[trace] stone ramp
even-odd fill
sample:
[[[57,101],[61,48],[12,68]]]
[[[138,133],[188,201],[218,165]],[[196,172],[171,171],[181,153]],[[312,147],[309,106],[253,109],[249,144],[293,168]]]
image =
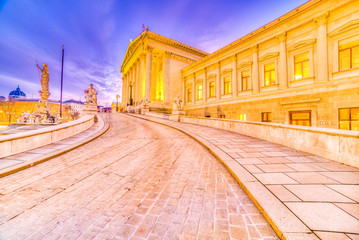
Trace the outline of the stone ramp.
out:
[[[73,136],[51,144],[24,152],[6,157],[0,159],[0,177],[2,177],[27,168],[37,164],[41,163],[54,157],[60,155],[64,153],[72,150],[87,143],[100,136],[104,133],[109,129],[109,124],[106,115],[102,115],[102,118],[100,117],[98,122],[88,129],[80,133]]]
[[[254,202],[279,236],[284,239],[359,239],[359,169],[351,167],[320,157],[277,144],[231,132],[202,126],[172,121],[141,115],[131,115],[136,117],[166,125],[177,129],[196,139],[219,159],[237,180]]]

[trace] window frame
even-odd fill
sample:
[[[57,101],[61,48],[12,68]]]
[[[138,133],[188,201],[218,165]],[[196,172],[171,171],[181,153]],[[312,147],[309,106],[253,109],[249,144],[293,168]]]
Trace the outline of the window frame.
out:
[[[196,100],[203,100],[203,85],[204,84],[200,83],[196,85]],[[201,89],[198,88],[201,87]],[[200,94],[198,93],[201,92]]]
[[[272,119],[271,112],[262,112],[261,114],[261,118],[262,122],[272,122]],[[263,116],[267,115],[265,116],[267,116],[266,120],[264,120]],[[270,116],[270,118],[268,121],[268,116]]]
[[[293,61],[294,61],[293,65],[294,81],[300,81],[310,77],[311,75],[311,66],[310,55],[310,51],[303,51],[305,52],[298,53],[293,56]],[[296,62],[296,56],[297,56],[305,53],[308,53],[308,59],[302,61]],[[296,79],[296,64],[301,64],[301,73],[302,77],[298,79]],[[309,75],[304,77],[304,62],[308,62],[309,68]]]
[[[359,43],[358,45],[353,45],[355,46],[348,47],[344,49],[340,49],[341,45],[339,43],[338,45],[338,71],[340,72],[359,68],[359,66],[353,67],[352,49],[356,47],[359,47]],[[340,53],[346,50],[350,49],[348,50],[350,50],[350,66],[349,68],[341,69],[340,62],[341,64],[340,57]]]
[[[223,78],[223,85],[224,95],[227,95],[232,93],[231,88],[231,76],[229,75],[225,76]]]
[[[293,111],[289,111],[289,123],[290,125],[299,126],[303,126],[301,125],[293,124],[292,114],[295,113],[309,113],[309,126],[312,126],[312,110],[297,110]],[[300,120],[295,120],[298,121],[302,121],[307,119],[298,119]]]
[[[338,129],[344,130],[348,130],[353,131],[352,128],[352,120],[353,122],[352,117],[351,110],[354,109],[359,109],[359,107],[348,107],[350,108],[346,107],[348,108],[338,108]],[[340,110],[344,110],[342,109],[348,109],[349,111],[349,119],[341,119],[340,116]],[[340,121],[348,121],[349,123],[349,129],[344,129],[340,128]],[[358,120],[354,120],[359,122],[359,118]]]
[[[251,73],[250,69],[245,69],[247,70],[242,70],[240,73],[241,89],[241,91],[245,91],[250,90],[252,89],[251,84]],[[247,86],[245,90],[243,87],[244,79],[246,80],[246,86]],[[243,74],[244,72],[248,72],[248,76],[244,77],[243,78]]]
[[[213,81],[209,81],[208,84],[209,88],[208,86],[208,96],[209,98],[213,98],[216,97],[216,91],[215,84],[216,86],[215,80],[211,80]],[[211,95],[211,90],[213,87],[213,95]],[[211,86],[211,83],[213,83],[213,86]]]
[[[264,79],[263,83],[264,85],[262,86],[267,87],[272,86],[276,84],[277,83],[276,68],[276,62],[274,61],[270,61],[272,62],[264,63],[263,66],[263,70],[264,76],[263,81]],[[269,73],[270,78],[270,82],[268,86],[266,83],[266,73],[269,72],[270,74]],[[274,67],[273,69],[268,71],[268,69],[266,72],[266,66],[271,65],[272,63]],[[274,72],[274,83],[272,80],[272,75],[271,73]]]
[[[187,102],[192,102],[192,87],[188,87],[187,90]]]

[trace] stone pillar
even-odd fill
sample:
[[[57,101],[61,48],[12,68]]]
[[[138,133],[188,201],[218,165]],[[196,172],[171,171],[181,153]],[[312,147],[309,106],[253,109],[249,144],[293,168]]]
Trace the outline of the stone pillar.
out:
[[[164,103],[169,103],[171,102],[170,95],[170,59],[171,53],[169,52],[165,52],[164,69]]]
[[[238,88],[237,71],[237,56],[235,55],[233,56],[232,69],[232,80],[231,78],[232,85],[231,83],[232,91],[232,96],[238,96]]]
[[[259,91],[259,71],[258,54],[258,45],[256,45],[250,48],[252,52],[253,56],[253,60],[252,77],[252,83],[253,93],[258,93]]]
[[[145,86],[146,86],[145,96],[145,100],[146,98],[149,103],[151,100],[151,78],[152,60],[152,49],[148,48],[147,50],[146,59],[146,72],[145,76],[146,82]]]
[[[202,91],[203,101],[206,102],[207,100],[207,70],[208,69],[204,68],[203,79]]]
[[[193,73],[193,77],[192,92],[192,103],[194,104],[196,101],[196,77],[195,73]]]
[[[141,99],[141,95],[140,93],[141,88],[140,75],[140,60],[138,59],[136,63],[136,100],[138,105]]]
[[[317,47],[317,54],[318,58],[317,65],[318,66],[317,71],[318,72],[317,77],[317,82],[324,82],[328,80],[328,53],[327,32],[327,23],[329,15],[329,12],[327,12],[323,14],[313,19],[313,20],[318,26]]]
[[[125,98],[126,100],[125,95],[125,91],[126,93],[125,86],[125,74],[123,74],[122,77],[122,92],[121,99],[122,99],[121,101],[123,106],[125,106]]]
[[[183,88],[182,91],[183,96],[182,100],[183,98],[183,103],[187,103],[186,104],[188,103],[187,95],[186,82],[186,78],[182,78],[182,83],[183,81],[182,88]]]
[[[217,100],[221,99],[221,85],[220,70],[220,63],[219,61],[216,65],[216,81],[215,85],[216,91],[216,98]]]
[[[280,50],[278,71],[279,77],[279,89],[284,89],[288,87],[288,78],[287,59],[287,53],[286,44],[287,32],[285,32],[283,33],[276,36],[276,37],[280,42]]]
[[[122,99],[124,107],[127,106],[128,100],[127,95],[128,97],[128,73],[126,73],[123,80],[123,94]]]

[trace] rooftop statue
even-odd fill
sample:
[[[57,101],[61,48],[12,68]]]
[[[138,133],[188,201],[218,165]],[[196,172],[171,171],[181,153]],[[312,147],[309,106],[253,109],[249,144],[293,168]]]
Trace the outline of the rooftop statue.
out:
[[[93,84],[90,84],[90,87],[88,89],[84,90],[84,92],[86,95],[86,104],[92,105],[96,105],[97,107],[97,96],[98,92],[93,88]]]

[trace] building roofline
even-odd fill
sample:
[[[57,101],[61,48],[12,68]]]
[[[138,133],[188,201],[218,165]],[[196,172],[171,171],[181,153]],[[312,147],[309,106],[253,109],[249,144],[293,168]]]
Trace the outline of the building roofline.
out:
[[[123,72],[123,70],[126,65],[129,61],[129,60],[136,51],[135,51],[140,45],[140,40],[151,39],[170,45],[183,50],[194,54],[203,57],[207,56],[209,53],[178,41],[172,39],[156,33],[152,32],[148,30],[144,30],[136,39],[129,43],[129,45],[126,51],[126,53],[121,66],[120,72]]]
[[[281,16],[268,23],[257,29],[247,34],[242,37],[223,47],[210,54],[205,57],[182,69],[182,71],[187,71],[187,70],[196,66],[210,59],[231,48],[251,39],[261,33],[268,30],[285,21],[314,5],[324,0],[311,0],[301,5]]]

